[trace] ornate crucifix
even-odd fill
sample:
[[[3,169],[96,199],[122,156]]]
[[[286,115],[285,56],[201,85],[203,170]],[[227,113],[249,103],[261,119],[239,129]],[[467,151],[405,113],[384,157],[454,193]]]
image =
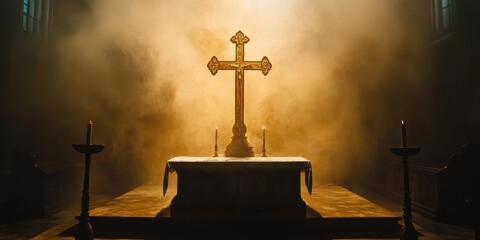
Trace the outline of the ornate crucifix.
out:
[[[244,61],[244,44],[249,42],[250,39],[239,30],[230,40],[231,42],[236,44],[236,57],[235,61],[219,61],[214,55],[211,59],[207,66],[214,76],[218,70],[235,70],[235,123],[232,130],[234,135],[233,135],[231,143],[226,147],[225,156],[228,157],[250,157],[254,156],[253,147],[249,144],[245,135],[247,130],[244,120],[244,70],[261,70],[264,75],[267,75],[272,66],[267,57],[264,56],[261,61]]]

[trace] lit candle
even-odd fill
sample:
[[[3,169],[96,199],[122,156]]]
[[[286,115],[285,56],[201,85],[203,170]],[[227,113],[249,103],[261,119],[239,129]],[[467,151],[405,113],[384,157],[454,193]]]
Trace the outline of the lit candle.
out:
[[[402,147],[406,148],[407,146],[406,128],[406,125],[404,121],[402,119],[401,123],[402,127]]]
[[[265,126],[262,127],[263,131],[263,141],[262,156],[265,157],[266,157],[266,153],[265,138]]]
[[[265,126],[262,127],[263,131],[263,141],[265,144]]]
[[[215,140],[214,153],[213,157],[218,157],[218,147],[217,143],[218,137],[218,127],[216,127],[215,134]]]
[[[93,124],[91,120],[90,120],[87,126],[86,144],[89,145],[91,144],[92,126]]]

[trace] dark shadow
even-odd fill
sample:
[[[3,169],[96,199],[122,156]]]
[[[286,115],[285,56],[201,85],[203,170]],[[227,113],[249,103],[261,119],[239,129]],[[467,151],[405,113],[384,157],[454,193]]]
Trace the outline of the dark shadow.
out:
[[[309,218],[323,218],[319,212],[318,212],[314,209],[307,205],[306,208],[306,217]]]
[[[75,236],[75,232],[76,230],[77,224],[76,224],[72,226],[59,234],[58,236],[63,237],[70,237]]]
[[[167,218],[171,216],[170,211],[170,205],[167,207],[162,209],[155,217],[156,218]]]
[[[319,212],[307,205],[306,208],[306,217],[309,218],[323,218]],[[164,208],[158,213],[157,213],[155,217],[158,218],[166,218],[171,217],[170,212],[170,206]]]

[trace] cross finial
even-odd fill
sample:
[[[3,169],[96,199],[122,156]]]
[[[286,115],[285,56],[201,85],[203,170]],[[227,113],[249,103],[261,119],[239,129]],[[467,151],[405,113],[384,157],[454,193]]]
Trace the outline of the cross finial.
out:
[[[207,66],[210,71],[211,71],[212,75],[216,75],[216,74],[218,70],[219,63],[218,59],[214,56],[213,56]]]
[[[261,68],[263,75],[265,75],[266,76],[271,68],[272,68],[272,64],[271,64],[266,56],[265,55],[262,59],[261,64]]]
[[[248,43],[250,39],[246,36],[240,31],[238,31],[235,36],[232,36],[230,40],[232,43],[239,44],[243,44]]]

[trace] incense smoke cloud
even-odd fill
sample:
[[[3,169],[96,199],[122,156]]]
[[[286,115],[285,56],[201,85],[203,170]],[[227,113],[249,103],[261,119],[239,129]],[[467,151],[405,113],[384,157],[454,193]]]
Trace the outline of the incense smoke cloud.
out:
[[[267,152],[272,156],[304,156],[312,161],[317,183],[335,180],[340,181],[354,174],[365,174],[360,169],[382,157],[386,147],[397,143],[397,124],[406,112],[404,100],[410,96],[423,96],[417,93],[423,89],[424,61],[422,41],[425,36],[421,28],[413,24],[418,16],[417,10],[404,8],[402,1],[371,0],[367,1],[193,1],[135,1],[104,0],[89,2],[67,32],[58,35],[52,46],[54,54],[48,65],[54,70],[53,76],[46,76],[38,94],[43,104],[31,102],[42,111],[40,125],[45,127],[41,135],[55,143],[45,155],[53,157],[54,153],[67,158],[81,158],[70,150],[68,143],[83,141],[85,123],[91,118],[94,122],[94,142],[106,144],[105,152],[97,157],[97,175],[104,176],[96,182],[111,184],[138,178],[146,180],[163,174],[164,162],[173,156],[182,155],[206,156],[212,154],[215,126],[219,127],[219,145],[222,150],[229,143],[234,117],[234,72],[222,70],[214,77],[205,66],[214,54],[220,60],[233,60],[235,48],[229,40],[239,29],[251,39],[245,46],[245,60],[259,60],[266,55],[274,65],[267,77],[256,71],[246,71],[245,117],[248,130],[247,135],[256,152],[261,153],[261,127],[267,127]],[[419,106],[419,111],[427,110],[428,93],[424,99],[415,99],[426,104]]]

